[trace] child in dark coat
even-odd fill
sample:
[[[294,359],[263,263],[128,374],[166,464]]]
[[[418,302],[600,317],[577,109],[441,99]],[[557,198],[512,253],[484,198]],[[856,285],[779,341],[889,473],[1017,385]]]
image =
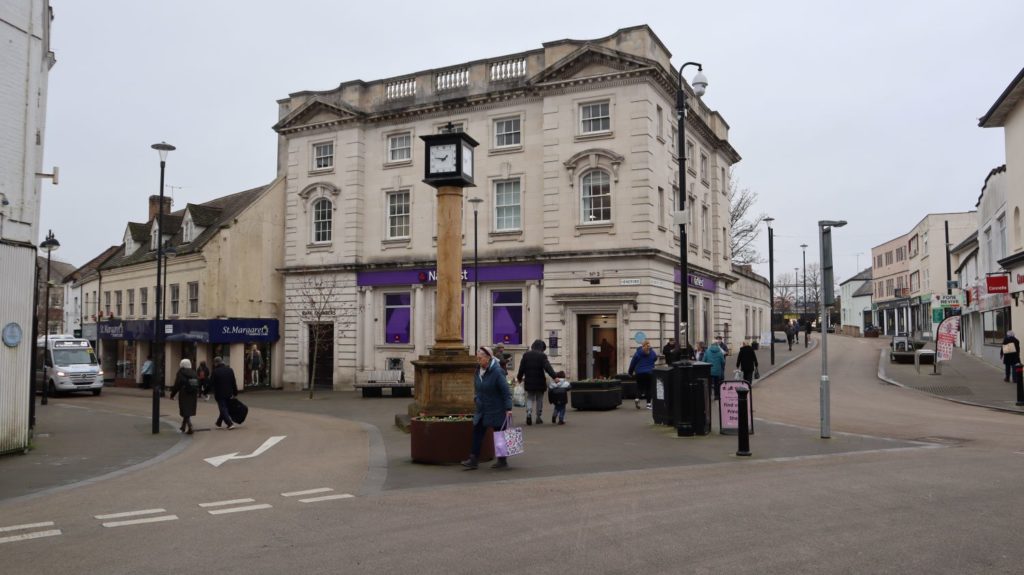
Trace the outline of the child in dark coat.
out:
[[[553,381],[549,383],[549,402],[554,406],[552,418],[552,423],[565,424],[565,418],[566,406],[568,402],[568,392],[570,388],[570,384],[567,379],[564,371],[560,371],[556,373]]]

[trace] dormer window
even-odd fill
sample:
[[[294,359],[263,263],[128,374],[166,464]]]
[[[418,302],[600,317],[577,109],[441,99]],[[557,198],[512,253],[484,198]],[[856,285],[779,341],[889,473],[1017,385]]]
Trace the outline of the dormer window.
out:
[[[154,221],[151,226],[151,245],[150,250],[153,251],[157,250],[159,246],[159,227],[156,221]]]
[[[196,229],[190,214],[189,214],[184,218],[182,236],[183,243],[190,243],[196,238]]]

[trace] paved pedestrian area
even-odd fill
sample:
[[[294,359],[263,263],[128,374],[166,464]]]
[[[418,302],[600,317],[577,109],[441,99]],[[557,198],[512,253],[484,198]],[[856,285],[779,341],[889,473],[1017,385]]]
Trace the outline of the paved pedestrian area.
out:
[[[931,365],[921,365],[919,371],[913,364],[898,364],[890,362],[886,347],[880,351],[879,366],[879,377],[889,383],[935,395],[952,401],[1011,412],[1024,413],[1024,407],[1016,406],[1016,384],[1003,382],[1004,373],[1001,366],[995,366],[982,359],[967,354],[955,348],[951,360],[940,364],[939,374],[934,374]],[[884,337],[880,342],[887,343]]]

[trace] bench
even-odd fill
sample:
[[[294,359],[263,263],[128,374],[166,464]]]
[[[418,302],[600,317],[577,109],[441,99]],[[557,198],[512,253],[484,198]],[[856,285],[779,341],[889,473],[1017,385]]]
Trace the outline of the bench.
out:
[[[375,397],[383,397],[383,388],[389,388],[391,397],[412,397],[414,383],[405,381],[403,370],[383,370],[364,372],[357,374],[357,380],[353,387],[360,389],[364,398]]]

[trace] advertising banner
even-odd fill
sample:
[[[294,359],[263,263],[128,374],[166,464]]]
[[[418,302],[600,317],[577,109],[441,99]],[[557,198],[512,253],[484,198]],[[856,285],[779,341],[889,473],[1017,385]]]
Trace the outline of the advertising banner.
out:
[[[941,323],[938,329],[937,340],[937,354],[936,361],[948,361],[951,359],[954,347],[959,338],[960,324],[960,316],[954,316],[947,319]]]
[[[1009,293],[1009,276],[1005,275],[992,275],[986,277],[986,286],[989,294],[1004,294]]]
[[[723,381],[720,388],[719,418],[721,434],[734,435],[738,433],[739,427],[739,397],[738,390],[742,388],[749,391],[750,387],[745,381]],[[752,400],[752,392],[747,397],[747,413],[749,434],[753,434]]]

